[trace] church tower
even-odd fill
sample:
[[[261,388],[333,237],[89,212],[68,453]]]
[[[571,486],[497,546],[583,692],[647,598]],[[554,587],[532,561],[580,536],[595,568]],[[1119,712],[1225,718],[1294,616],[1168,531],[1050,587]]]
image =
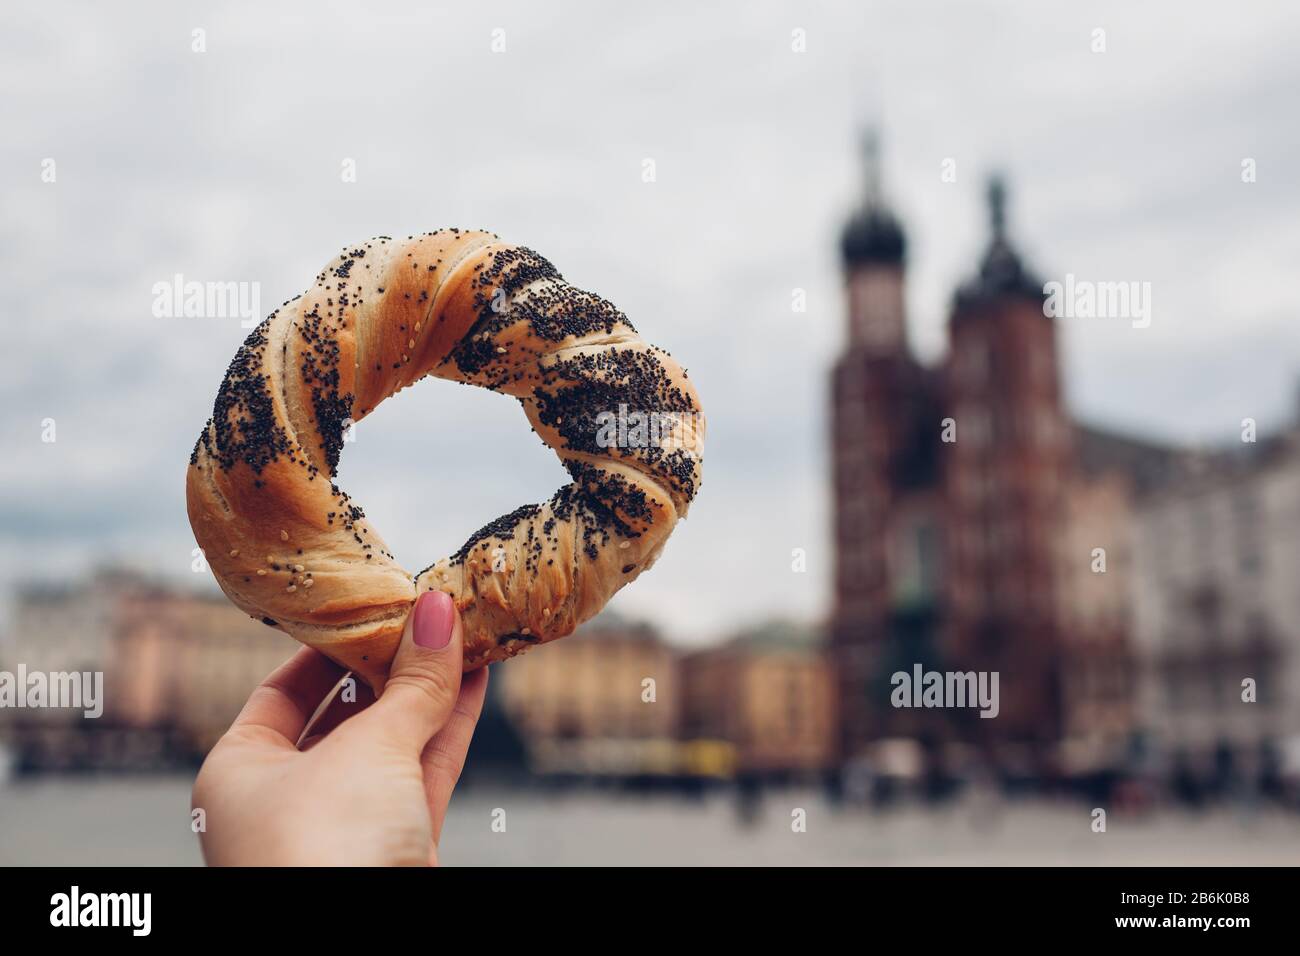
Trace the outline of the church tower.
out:
[[[846,341],[831,374],[831,448],[834,505],[833,524],[835,553],[834,604],[831,628],[838,678],[842,756],[851,757],[880,733],[880,706],[888,700],[876,687],[898,590],[891,544],[901,497],[933,481],[933,456],[918,427],[923,420],[937,421],[932,376],[914,359],[906,337],[905,290],[906,238],[883,194],[877,137],[869,133],[864,139],[865,188],[859,206],[844,228],[840,245],[847,311]]]
[[[1043,282],[1031,274],[1008,238],[1006,187],[999,177],[988,185],[990,240],[975,277],[958,290],[949,323],[950,351],[944,370],[945,413],[955,424],[955,441],[942,445],[945,509],[945,653],[957,668],[1000,672],[1002,704],[996,734],[1031,744],[1054,740],[1058,726],[1054,692],[1057,621],[1055,537],[1061,526],[1065,475],[1070,451],[1070,430],[1062,407],[1055,322],[1043,314]]]
[[[885,203],[882,193],[878,137],[872,130],[863,137],[864,192],[860,207],[847,223],[841,238],[841,252],[845,275],[849,321],[848,348],[880,356],[905,353],[904,265],[906,246],[904,234],[895,216]]]

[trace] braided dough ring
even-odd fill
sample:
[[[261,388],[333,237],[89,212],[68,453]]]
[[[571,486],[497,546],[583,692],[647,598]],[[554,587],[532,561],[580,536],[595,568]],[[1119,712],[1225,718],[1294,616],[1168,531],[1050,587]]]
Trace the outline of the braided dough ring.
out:
[[[484,233],[451,229],[395,241],[384,236],[349,248],[324,268],[308,291],[275,311],[251,333],[228,368],[210,419],[195,445],[187,472],[187,509],[194,533],[223,591],[241,609],[320,651],[381,689],[416,595],[435,588],[453,596],[464,622],[466,671],[568,634],[653,563],[699,488],[704,423],[698,398],[684,371],[667,353],[643,342],[621,311],[596,295],[573,288],[542,256]],[[496,390],[518,398],[533,429],[555,450],[573,480],[545,503],[522,507],[477,531],[456,553],[413,576],[401,568],[354,502],[332,482],[350,420],[359,422],[385,399],[428,374]],[[637,414],[658,416],[649,434]]]

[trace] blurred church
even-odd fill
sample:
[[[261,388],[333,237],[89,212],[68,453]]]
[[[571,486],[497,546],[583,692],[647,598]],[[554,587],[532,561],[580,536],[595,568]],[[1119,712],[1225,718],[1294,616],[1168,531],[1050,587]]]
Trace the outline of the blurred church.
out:
[[[907,234],[882,189],[877,139],[865,138],[865,191],[839,242],[847,300],[845,343],[832,369],[830,422],[836,564],[829,638],[839,688],[841,758],[849,762],[898,737],[919,741],[932,758],[955,746],[975,753],[980,764],[1008,774],[1079,776],[1129,764],[1145,728],[1179,722],[1138,710],[1168,675],[1165,660],[1139,654],[1133,629],[1153,603],[1182,608],[1192,597],[1182,589],[1136,588],[1133,550],[1153,501],[1178,502],[1194,487],[1189,452],[1075,423],[1064,406],[1056,320],[1044,315],[1044,286],[1012,239],[1007,184],[996,176],[987,183],[988,237],[984,253],[950,301],[947,354],[931,366],[919,363],[908,341],[906,308]],[[976,709],[894,708],[890,675],[918,664],[925,670],[1000,673],[1000,715],[981,720]],[[1195,678],[1230,701],[1243,675],[1219,659]],[[1262,663],[1281,633],[1296,633],[1296,617],[1256,632],[1250,663]],[[1186,656],[1194,652],[1158,626],[1139,643]],[[1223,474],[1242,455],[1200,455],[1202,477]],[[1249,748],[1289,729],[1250,718]],[[1222,747],[1219,721],[1196,743],[1202,751]],[[1251,449],[1252,474],[1264,467],[1264,456]],[[1297,515],[1277,525],[1295,536]],[[1298,686],[1273,691],[1295,697]]]
[[[1031,275],[1007,234],[1005,186],[996,178],[989,185],[990,238],[974,277],[957,291],[948,324],[950,351],[935,367],[924,367],[908,343],[905,308],[907,236],[882,194],[874,140],[867,145],[867,194],[843,233],[841,246],[848,298],[848,342],[833,371],[831,416],[837,558],[833,639],[839,658],[847,751],[877,736],[988,738],[1035,748],[1055,742],[1061,727],[1056,667],[1061,636],[1055,603],[1054,544],[1072,441],[1061,405],[1055,325],[1042,314],[1042,283]],[[999,671],[1002,702],[997,720],[980,720],[975,710],[956,712],[890,708],[890,673],[911,670],[916,662],[928,670]]]

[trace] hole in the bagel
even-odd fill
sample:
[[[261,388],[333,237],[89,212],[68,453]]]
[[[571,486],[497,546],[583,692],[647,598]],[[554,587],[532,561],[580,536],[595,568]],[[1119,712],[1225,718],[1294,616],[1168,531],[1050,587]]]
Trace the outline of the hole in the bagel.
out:
[[[431,377],[390,398],[355,426],[355,439],[344,444],[335,481],[365,511],[367,522],[383,539],[399,564],[411,574],[454,552],[479,528],[525,503],[542,503],[570,479],[554,454],[536,437],[515,398]]]

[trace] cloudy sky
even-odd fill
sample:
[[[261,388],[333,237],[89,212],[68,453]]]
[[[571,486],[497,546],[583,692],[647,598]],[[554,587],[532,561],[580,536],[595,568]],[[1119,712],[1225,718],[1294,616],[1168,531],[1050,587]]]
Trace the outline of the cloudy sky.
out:
[[[648,337],[685,361],[711,420],[703,492],[656,568],[614,600],[619,611],[656,618],[676,641],[703,642],[773,613],[817,619],[828,598],[825,375],[843,336],[836,233],[862,191],[857,135],[865,120],[882,125],[886,186],[910,233],[909,303],[913,343],[925,358],[941,354],[951,290],[971,270],[986,235],[982,177],[994,167],[1009,174],[1012,234],[1041,275],[1152,283],[1152,327],[1138,330],[1123,320],[1062,320],[1069,401],[1081,417],[1153,437],[1207,443],[1231,436],[1246,415],[1271,428],[1290,417],[1300,360],[1293,264],[1300,260],[1299,6],[1261,3],[1246,15],[1219,3],[950,2],[695,5],[524,3],[234,4],[203,12],[181,4],[8,6],[1,16],[0,279],[5,290],[0,475],[0,591],[23,579],[74,575],[107,558],[193,582],[182,486],[187,455],[244,331],[236,319],[155,319],[152,285],[171,279],[259,282],[264,311],[299,292],[343,243],[452,225],[486,228],[543,252],[574,282],[616,302]],[[453,551],[478,525],[526,501],[542,500],[567,478],[508,398],[428,380],[362,422],[339,475],[408,568]],[[417,489],[436,491],[441,507],[416,511]],[[808,573],[790,572],[794,547],[808,549]],[[807,290],[808,312],[791,312],[792,289]],[[42,442],[42,420],[55,420],[57,441]],[[1242,183],[1244,159],[1254,159],[1258,181]],[[343,161],[355,161],[356,182],[343,182]],[[654,160],[656,181],[643,182],[644,159]]]

